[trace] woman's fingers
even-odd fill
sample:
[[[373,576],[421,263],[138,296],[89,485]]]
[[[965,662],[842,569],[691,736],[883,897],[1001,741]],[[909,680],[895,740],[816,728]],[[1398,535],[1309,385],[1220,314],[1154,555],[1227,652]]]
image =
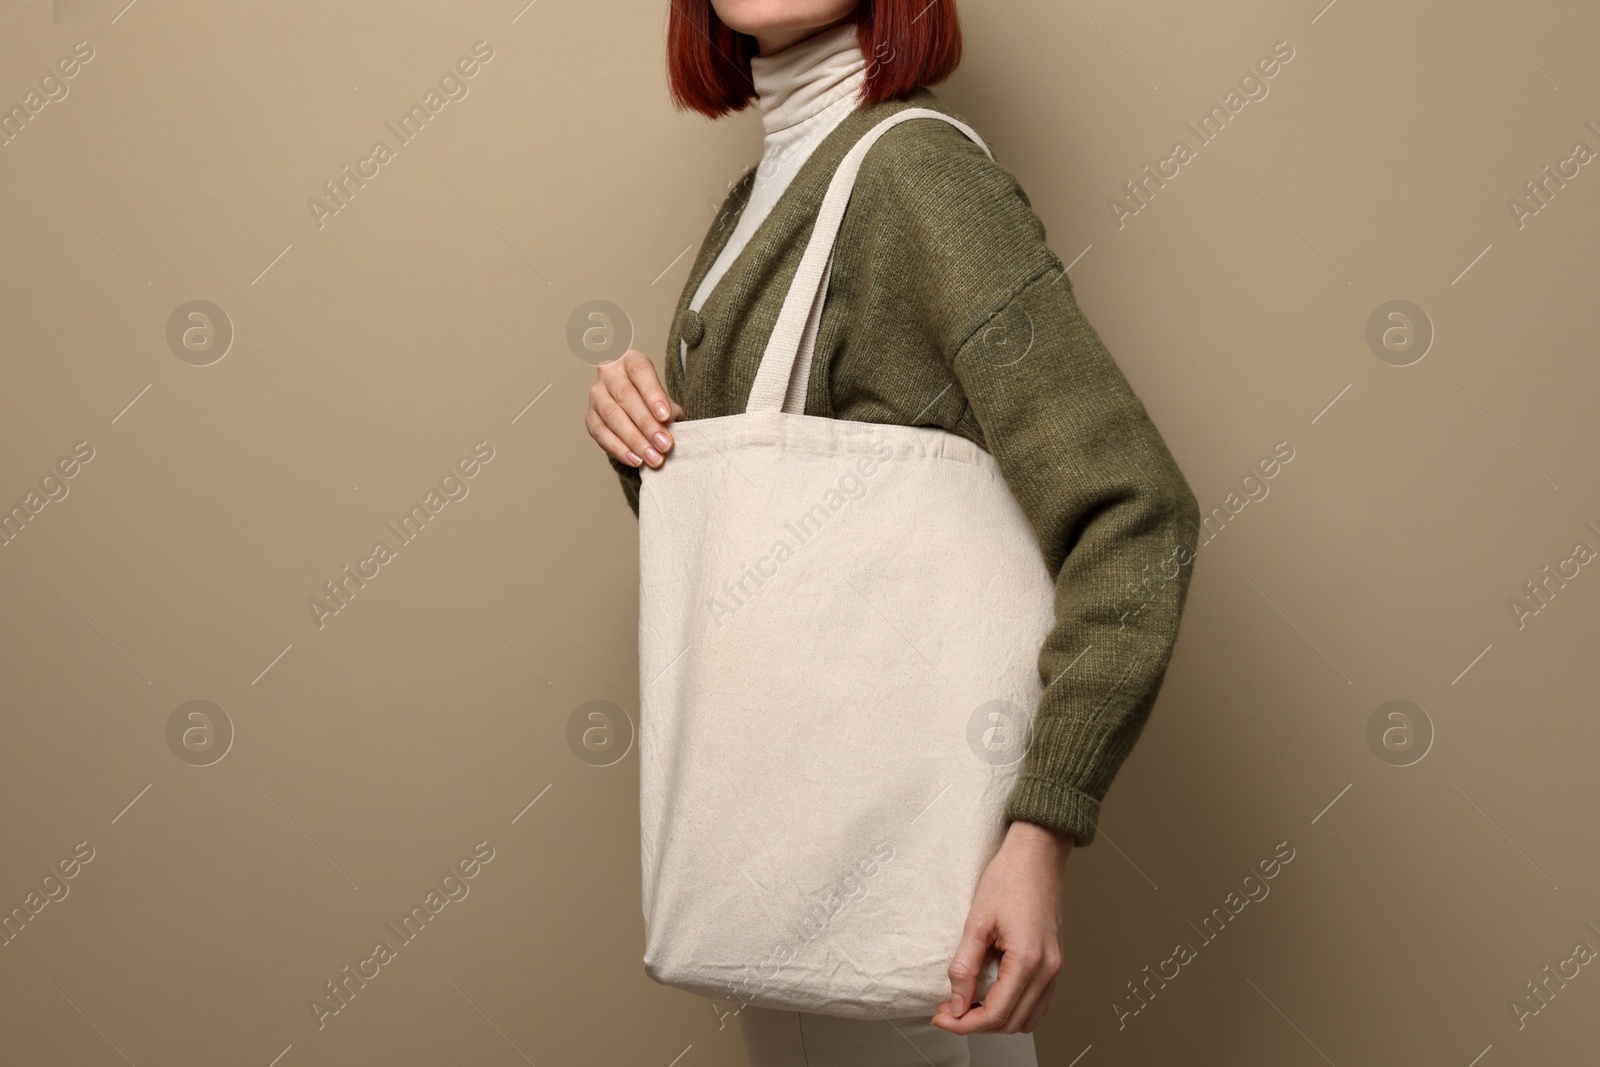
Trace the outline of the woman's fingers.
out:
[[[1028,1020],[1032,1018],[1054,979],[1054,972],[1041,954],[1025,957],[1033,960],[1031,965],[1024,963],[1028,973],[1023,977],[1024,986],[999,1025],[1000,1032],[1009,1034],[1021,1032]]]
[[[596,383],[591,387],[586,423],[592,438],[610,455],[633,466],[659,467],[674,443],[667,427],[673,419],[686,417],[682,406],[667,395],[649,358],[631,348],[619,358],[598,365]]]
[[[591,406],[586,416],[586,425],[592,437],[610,455],[635,467],[640,466],[643,462],[642,458],[624,444],[620,438],[607,427],[596,411]]]
[[[1059,939],[1053,932],[1041,931],[1028,934],[1018,950],[1008,951],[1006,956],[1018,955],[1021,966],[1023,987],[1016,999],[1005,1011],[1005,1017],[999,1021],[1000,1033],[1032,1032],[1047,1007],[1061,964]]]
[[[644,377],[654,380],[654,370],[641,355],[632,365],[635,369],[640,361],[644,364],[645,370],[630,369],[626,356],[621,367],[609,368],[611,373],[602,375],[615,401],[624,409],[651,446],[663,453],[671,448],[671,439],[665,429],[665,425],[652,414],[646,392],[642,392],[635,380],[635,376]],[[664,399],[656,402],[665,406]]]
[[[1046,1013],[1052,999],[1057,979],[1052,977],[1045,986],[1034,1007],[1025,1020],[1021,1028],[1022,1032],[1030,1033],[1034,1031]]]
[[[975,996],[977,980],[991,940],[992,924],[974,910],[969,915],[947,973],[951,986],[951,997],[940,1009],[959,1019],[970,1007]]]
[[[660,383],[652,362],[641,353],[629,349],[622,357],[623,368],[634,387],[648,405],[649,410],[663,425],[673,418],[671,403]]]
[[[951,1001],[943,1002],[934,1020],[937,1025],[958,1034],[993,1032],[1003,1033],[1032,1032],[1047,1011],[1061,965],[1059,948],[1042,941],[1018,944],[1003,951],[998,978],[979,1004],[957,1017]],[[962,949],[958,947],[957,960],[951,967],[953,1000],[958,994],[970,1000],[975,988],[976,969],[969,972],[962,960]]]
[[[626,450],[631,450],[652,466],[658,466],[661,461],[661,455],[647,439],[632,418],[612,396],[603,379],[591,387],[590,413],[621,442]]]
[[[1012,949],[1002,955],[998,978],[985,996],[982,1003],[969,1011],[958,1020],[961,1025],[960,1033],[998,1032],[1003,1030],[1037,970],[1038,958],[1022,950]]]
[[[591,435],[614,455],[636,465],[639,461],[626,459],[629,451],[653,467],[660,466],[673,442],[663,423],[652,416],[648,404],[656,403],[671,416],[671,409],[647,357],[631,349],[618,359],[599,365],[597,379],[590,392],[590,412],[600,427],[591,424]],[[596,431],[601,427],[622,447],[620,452]]]

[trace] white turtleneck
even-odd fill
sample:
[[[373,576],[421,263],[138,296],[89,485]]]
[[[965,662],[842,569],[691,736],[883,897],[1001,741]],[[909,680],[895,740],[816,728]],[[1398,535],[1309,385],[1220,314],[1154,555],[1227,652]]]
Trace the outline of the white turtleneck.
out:
[[[764,132],[763,154],[746,204],[731,235],[691,298],[689,307],[698,311],[734,259],[738,256],[815,147],[853,111],[866,76],[866,60],[859,47],[856,23],[847,21],[766,56],[751,57],[751,72]],[[686,362],[686,347],[680,340],[680,360]]]

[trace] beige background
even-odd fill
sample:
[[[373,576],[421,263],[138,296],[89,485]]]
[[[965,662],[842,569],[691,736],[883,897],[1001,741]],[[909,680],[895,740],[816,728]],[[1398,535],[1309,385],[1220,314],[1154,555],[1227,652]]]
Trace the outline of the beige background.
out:
[[[754,112],[711,123],[666,101],[663,2],[354,3],[11,0],[0,5],[0,106],[17,105],[79,40],[95,55],[0,153],[5,388],[0,395],[0,505],[65,484],[1,552],[0,907],[64,885],[0,950],[0,1060],[22,1064],[741,1064],[732,1008],[655,985],[642,974],[635,755],[579,758],[568,725],[588,700],[636,712],[636,523],[580,418],[593,371],[564,340],[572,311],[598,297],[626,308],[641,349],[661,359],[669,311],[725,188],[760,151]],[[1596,350],[1600,164],[1587,165],[1519,230],[1506,202],[1581,141],[1600,150],[1599,15],[1581,3],[1008,3],[964,3],[966,61],[938,92],[981,130],[1030,195],[1087,313],[1145,401],[1213,521],[1160,704],[1106,803],[1103,839],[1068,861],[1064,973],[1038,1042],[1044,1064],[1530,1065],[1589,1061],[1600,1038],[1600,966],[1586,965],[1519,1027],[1511,1000],[1585,944],[1600,951],[1600,863],[1594,845],[1600,566],[1585,566],[1522,628],[1507,602],[1584,542],[1600,550]],[[1124,227],[1107,205],[1281,39],[1295,58]],[[440,915],[321,1029],[308,1004],[480,841],[493,856]],[[306,205],[481,40],[494,58],[321,229]],[[1395,298],[1419,304],[1437,334],[1421,361],[1395,367],[1368,347],[1368,318]],[[1366,738],[1375,709],[1396,698],[1420,704],[1435,736],[1421,762],[1395,767]],[[197,367],[168,347],[168,318],[201,298],[221,307],[235,334],[222,359]],[[481,440],[494,452],[413,544],[386,531]],[[1295,859],[1209,944],[1194,929],[1282,841]],[[307,603],[382,537],[396,556],[320,629]],[[234,733],[220,761],[221,727],[171,747],[167,723],[191,699],[219,705]],[[1197,954],[1137,1015],[1128,985],[1185,939]],[[1241,481],[1282,440],[1295,455],[1240,513]],[[44,880],[80,841],[93,856],[66,882]],[[46,477],[80,440],[94,456],[60,483]]]

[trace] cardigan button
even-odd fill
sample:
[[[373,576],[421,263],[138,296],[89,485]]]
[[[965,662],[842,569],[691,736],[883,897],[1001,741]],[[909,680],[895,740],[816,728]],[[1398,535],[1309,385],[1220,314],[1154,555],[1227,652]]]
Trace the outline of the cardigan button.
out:
[[[704,337],[705,329],[704,321],[694,309],[685,309],[680,328],[681,337],[688,347],[696,347]]]

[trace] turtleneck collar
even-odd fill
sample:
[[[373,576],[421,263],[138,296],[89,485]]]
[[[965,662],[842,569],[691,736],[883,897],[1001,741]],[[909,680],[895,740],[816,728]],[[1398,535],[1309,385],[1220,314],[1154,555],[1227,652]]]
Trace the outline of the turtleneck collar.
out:
[[[770,136],[815,115],[846,96],[858,93],[865,80],[866,60],[859,46],[857,24],[850,20],[766,56],[753,56],[749,62],[765,133]]]

